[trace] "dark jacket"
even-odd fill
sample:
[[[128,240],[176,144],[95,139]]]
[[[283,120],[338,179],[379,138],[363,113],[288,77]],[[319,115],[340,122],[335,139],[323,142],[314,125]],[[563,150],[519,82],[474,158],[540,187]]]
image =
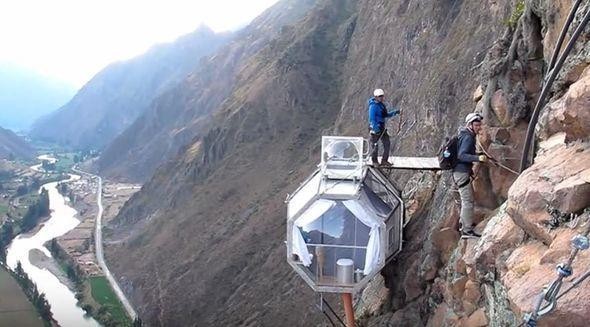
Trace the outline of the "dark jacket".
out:
[[[370,127],[372,133],[376,134],[380,133],[384,130],[385,126],[385,122],[386,118],[392,117],[401,112],[395,108],[391,111],[387,111],[386,106],[381,102],[379,102],[373,97],[369,99],[368,104],[369,127]]]
[[[456,166],[454,167],[453,171],[458,172],[472,173],[473,162],[479,162],[478,154],[476,156],[476,135],[470,130],[464,127],[459,129],[459,135],[457,145],[457,157],[458,161]]]

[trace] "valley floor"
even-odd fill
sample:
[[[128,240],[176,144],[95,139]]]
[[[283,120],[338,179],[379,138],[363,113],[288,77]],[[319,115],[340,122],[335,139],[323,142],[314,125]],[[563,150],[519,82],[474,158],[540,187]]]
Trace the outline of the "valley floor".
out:
[[[86,311],[91,313],[100,322],[104,324],[127,325],[131,324],[123,306],[114,292],[97,260],[96,254],[95,235],[96,217],[98,212],[97,197],[97,181],[88,175],[83,174],[80,180],[68,184],[66,194],[70,199],[70,205],[74,207],[78,213],[77,218],[82,222],[71,231],[56,239],[56,244],[60,253],[62,269],[67,270],[74,269],[77,273],[78,284],[74,286],[67,274],[56,274],[63,282],[79,293],[82,304]],[[117,214],[126,201],[136,192],[140,189],[140,185],[135,185],[103,180],[102,187],[102,204],[104,209],[102,217],[102,226],[107,225]]]
[[[62,236],[57,239],[58,244],[67,254],[70,259],[88,276],[103,276],[103,273],[98,264],[95,255],[94,230],[97,211],[96,194],[96,190],[97,186],[95,181],[84,175],[80,180],[70,184],[72,203],[73,207],[78,211],[78,219],[82,220],[78,226],[68,233]],[[103,225],[107,225],[117,214],[120,209],[123,205],[134,193],[138,191],[140,186],[103,180],[103,195],[102,199],[104,208],[103,218]]]

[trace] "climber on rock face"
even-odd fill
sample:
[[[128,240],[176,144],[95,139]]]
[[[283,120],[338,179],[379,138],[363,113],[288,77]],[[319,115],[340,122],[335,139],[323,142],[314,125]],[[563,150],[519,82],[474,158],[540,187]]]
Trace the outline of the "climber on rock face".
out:
[[[473,230],[474,193],[471,182],[473,173],[472,168],[474,162],[486,162],[488,158],[484,155],[476,155],[476,137],[481,128],[483,117],[478,113],[471,113],[466,116],[465,121],[466,125],[459,129],[459,135],[457,143],[457,163],[453,170],[453,178],[459,190],[461,201],[461,207],[460,218],[462,227],[461,232],[461,238],[477,238],[481,236]]]
[[[369,124],[371,148],[371,156],[373,165],[375,166],[379,165],[378,158],[378,143],[380,139],[384,147],[382,159],[380,166],[391,166],[391,163],[388,161],[390,148],[390,140],[385,125],[386,119],[394,116],[400,113],[401,111],[394,107],[392,111],[388,111],[384,103],[384,91],[381,89],[377,89],[373,91],[374,97],[370,98],[368,102],[368,110]]]

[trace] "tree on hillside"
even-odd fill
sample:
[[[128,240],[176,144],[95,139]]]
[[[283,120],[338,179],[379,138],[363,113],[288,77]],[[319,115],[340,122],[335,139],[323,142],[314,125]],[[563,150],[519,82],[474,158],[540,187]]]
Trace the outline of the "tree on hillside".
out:
[[[6,181],[10,179],[14,176],[14,173],[8,170],[0,170],[0,180],[2,181]]]
[[[49,171],[57,169],[56,168],[55,163],[51,163],[47,160],[42,160],[42,167],[45,171]]]
[[[49,200],[48,191],[43,187],[37,201],[33,204],[28,207],[27,211],[24,216],[20,222],[21,231],[26,232],[34,228],[38,222],[41,217],[49,216],[50,212]]]
[[[50,208],[48,191],[44,188],[43,187],[40,194],[39,203],[39,213],[41,217],[48,216],[50,213]]]
[[[0,229],[0,262],[5,263],[6,261],[6,250],[7,248],[14,236],[14,232],[12,223],[10,221],[6,221],[2,226]]]
[[[18,261],[16,267],[14,271],[14,275],[18,283],[21,287],[28,298],[35,307],[43,320],[47,322],[52,322],[53,318],[50,305],[45,297],[44,293],[40,293],[35,283],[31,280],[23,269],[20,261]]]
[[[46,321],[50,321],[53,320],[51,309],[50,305],[46,298],[44,293],[40,293],[34,300],[34,304],[42,318]]]
[[[39,178],[35,177],[33,177],[31,185],[31,189],[34,190],[36,190],[41,186]]]
[[[68,192],[68,187],[67,183],[58,183],[57,186],[58,192],[63,195],[65,196]]]
[[[21,196],[27,194],[29,192],[29,188],[27,184],[26,183],[22,185],[18,185],[16,195],[19,196]]]

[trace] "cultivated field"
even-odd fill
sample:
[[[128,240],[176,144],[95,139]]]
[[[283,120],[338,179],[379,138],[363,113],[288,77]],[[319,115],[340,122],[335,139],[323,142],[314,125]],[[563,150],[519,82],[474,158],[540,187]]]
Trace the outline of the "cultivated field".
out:
[[[41,319],[37,314],[33,306],[28,301],[25,295],[16,282],[3,267],[0,267],[0,326],[7,326],[32,327],[43,326],[43,323]]]

